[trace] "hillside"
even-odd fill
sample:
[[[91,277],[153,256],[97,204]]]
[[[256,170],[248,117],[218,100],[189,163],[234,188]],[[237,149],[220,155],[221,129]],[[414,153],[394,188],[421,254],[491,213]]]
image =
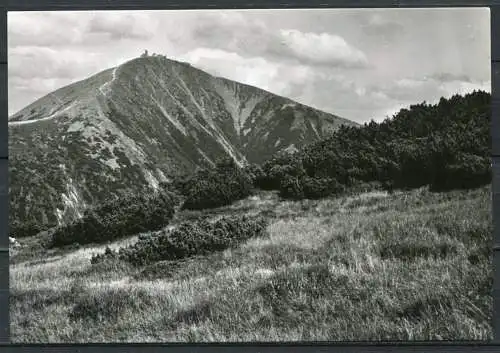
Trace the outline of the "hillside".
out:
[[[269,220],[266,236],[249,240],[232,249],[177,261],[163,261],[148,266],[132,267],[126,263],[114,262],[92,265],[90,260],[95,253],[103,254],[106,247],[118,249],[137,243],[137,235],[105,245],[91,245],[61,252],[39,248],[40,237],[22,238],[19,254],[11,259],[10,276],[11,289],[10,298],[11,336],[14,343],[150,342],[256,341],[429,340],[487,340],[492,338],[491,257],[492,228],[490,187],[473,190],[431,194],[426,188],[405,192],[372,192],[338,198],[281,202],[274,193],[264,193],[210,212],[180,212],[173,224],[203,216],[214,218],[231,214],[260,214]]]
[[[483,91],[475,91],[462,96],[456,95],[448,99],[442,98],[437,104],[419,103],[402,110],[379,124],[373,121],[356,128],[343,126],[330,136],[313,142],[292,156],[286,155],[276,156],[263,164],[263,176],[258,184],[262,188],[279,190],[283,197],[299,199],[311,197],[322,197],[362,184],[376,184],[388,190],[397,189],[412,189],[428,185],[433,191],[476,188],[491,183],[491,95]]]
[[[81,216],[86,208],[129,192],[147,192],[176,175],[189,173],[199,166],[211,165],[217,157],[230,156],[240,163],[261,163],[278,151],[289,148],[299,148],[334,131],[342,124],[356,126],[352,122],[314,109],[254,87],[212,76],[187,64],[170,60],[162,56],[135,59],[60,89],[40,99],[9,118],[10,212],[11,222],[19,221],[52,225],[69,222]]]
[[[379,124],[373,122],[358,128],[341,128],[329,137],[312,143],[294,154],[280,153],[260,166],[251,165],[241,169],[231,160],[218,162],[215,168],[200,168],[187,179],[180,178],[153,196],[135,195],[105,204],[75,223],[19,240],[20,245],[11,248],[10,264],[12,341],[17,342],[132,342],[406,340],[486,340],[492,338],[492,240],[490,137],[490,95],[482,91],[455,97],[434,104],[415,104]]]

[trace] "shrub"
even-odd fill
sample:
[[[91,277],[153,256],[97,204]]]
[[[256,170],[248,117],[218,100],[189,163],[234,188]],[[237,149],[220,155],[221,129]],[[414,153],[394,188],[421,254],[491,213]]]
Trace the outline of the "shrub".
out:
[[[174,182],[160,182],[159,185],[160,191],[163,193],[168,193],[170,196],[174,205],[176,206],[181,205],[184,199],[184,195],[180,189],[176,186]]]
[[[284,198],[297,200],[306,199],[318,199],[341,193],[345,190],[344,186],[332,178],[315,178],[307,176],[298,177],[286,175],[280,184],[279,195]]]
[[[244,171],[240,169],[232,159],[226,159],[217,163],[215,168],[199,170],[188,183],[186,187],[186,200],[183,205],[183,209],[197,210],[224,206],[249,196],[252,192],[252,180]]]
[[[264,190],[280,190],[284,181],[288,177],[293,177],[300,178],[306,175],[302,160],[297,154],[280,153],[278,154],[270,160],[264,163],[263,168],[263,176],[256,181],[256,186]]]
[[[20,222],[16,220],[9,223],[9,236],[14,238],[18,238],[34,236],[43,231],[48,230],[49,226],[40,224],[34,221],[30,221]]]
[[[491,142],[490,125],[491,118],[490,103],[491,97],[489,93],[478,91],[462,96],[455,95],[449,99],[442,98],[438,104],[431,105],[424,102],[401,110],[391,118],[379,123],[371,122],[359,127],[351,127],[343,126],[331,136],[315,142],[305,147],[300,153],[303,166],[309,176],[317,178],[333,178],[342,184],[349,187],[362,182],[369,183],[378,182],[390,188],[417,188],[428,185],[434,190],[439,191],[454,189],[474,188],[491,182],[490,153]]]
[[[243,169],[244,173],[246,173],[254,186],[258,187],[261,182],[266,178],[266,175],[263,169],[260,165],[254,164],[250,164]]]
[[[110,248],[106,246],[105,252],[102,254],[98,254],[94,255],[91,259],[91,264],[93,264],[93,265],[106,262],[116,260],[118,259],[118,254]]]
[[[186,222],[171,230],[164,230],[156,234],[149,237],[143,237],[136,243],[126,248],[122,248],[118,253],[119,258],[137,266],[148,264],[160,261],[165,261],[176,260],[197,255],[202,255],[226,249],[234,246],[252,237],[262,236],[265,232],[267,221],[262,217],[254,217],[241,216],[223,218],[211,223],[204,219],[191,223]],[[117,256],[114,254],[106,256]]]
[[[437,170],[430,188],[435,191],[444,191],[454,189],[464,189],[475,188],[488,183],[491,179],[492,175],[490,159],[470,154],[459,154],[456,158],[456,162],[452,164],[444,165],[439,169]]]
[[[172,178],[173,179],[169,182],[164,182],[160,183],[160,185],[163,189],[178,195],[186,196],[188,192],[188,188],[191,177],[192,176],[186,175],[180,175]]]
[[[332,178],[316,178],[306,177],[301,180],[304,197],[308,199],[318,199],[340,193],[344,191],[344,187],[338,182]]]
[[[281,181],[280,185],[279,194],[282,198],[289,199],[299,200],[304,198],[304,192],[301,180],[297,177],[286,175]]]
[[[81,244],[96,243],[101,243],[147,231],[159,230],[167,225],[173,216],[174,212],[174,199],[170,193],[162,191],[151,194],[134,195],[130,194],[117,200],[111,201],[95,208],[86,211],[83,217],[68,225],[57,228],[52,237],[52,247],[61,246],[77,243]]]

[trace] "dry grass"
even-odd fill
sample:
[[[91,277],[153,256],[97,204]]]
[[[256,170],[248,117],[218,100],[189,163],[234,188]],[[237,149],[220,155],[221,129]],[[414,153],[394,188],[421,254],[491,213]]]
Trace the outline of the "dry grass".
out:
[[[165,262],[138,269],[119,263],[91,267],[89,260],[93,253],[104,251],[104,246],[86,248],[46,257],[35,263],[28,257],[11,265],[11,335],[13,342],[98,342],[233,341],[384,340],[486,340],[492,338],[491,262],[489,250],[492,242],[491,195],[489,188],[472,190],[432,195],[424,189],[390,195],[378,192],[321,201],[279,202],[275,194],[266,193],[208,213],[186,212],[178,214],[176,221],[188,220],[203,214],[215,217],[230,213],[259,213],[271,218],[267,237],[247,241],[238,248],[172,263]],[[116,249],[135,240],[131,238],[111,245]]]

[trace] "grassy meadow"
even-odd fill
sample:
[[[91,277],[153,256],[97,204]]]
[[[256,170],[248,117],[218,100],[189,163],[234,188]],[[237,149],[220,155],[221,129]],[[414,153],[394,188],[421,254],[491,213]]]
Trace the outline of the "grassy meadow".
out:
[[[266,236],[247,240],[232,249],[175,261],[164,261],[137,268],[119,261],[90,265],[93,254],[105,252],[106,245],[77,247],[53,250],[44,249],[42,235],[19,239],[22,247],[11,254],[10,281],[11,340],[16,343],[98,342],[303,341],[377,340],[487,340],[492,338],[491,258],[492,226],[490,185],[472,190],[432,193],[425,188],[391,193],[375,191],[319,200],[281,201],[275,192],[263,192],[228,206],[208,211],[179,211],[171,225],[203,216],[215,218],[230,214],[260,214],[269,219]],[[134,236],[107,245],[113,250],[131,244],[138,239]]]

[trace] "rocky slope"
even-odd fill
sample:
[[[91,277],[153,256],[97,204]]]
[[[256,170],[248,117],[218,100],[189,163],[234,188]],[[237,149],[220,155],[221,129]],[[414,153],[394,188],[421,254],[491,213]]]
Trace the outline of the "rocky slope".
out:
[[[350,121],[317,110],[257,88],[210,75],[185,63],[173,61],[161,56],[136,58],[126,63],[60,89],[38,100],[9,118],[9,135],[11,218],[21,221],[32,220],[49,224],[65,223],[81,215],[86,207],[129,191],[152,190],[172,176],[189,172],[198,166],[212,164],[217,157],[229,155],[240,163],[263,161],[279,150],[298,147],[317,139],[345,124],[354,125]]]

